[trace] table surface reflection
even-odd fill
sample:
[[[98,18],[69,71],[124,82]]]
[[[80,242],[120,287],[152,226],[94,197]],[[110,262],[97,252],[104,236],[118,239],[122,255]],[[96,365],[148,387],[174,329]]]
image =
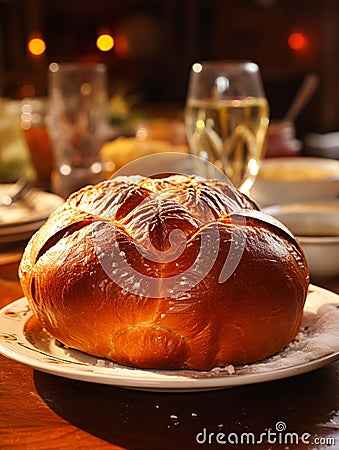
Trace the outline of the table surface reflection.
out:
[[[309,373],[280,380],[220,390],[188,393],[170,393],[148,392],[118,388],[111,386],[72,380],[40,372],[0,356],[0,449],[30,449],[39,450],[84,449],[173,450],[205,448],[311,449],[339,449],[339,361]],[[16,273],[20,254],[1,252],[0,257],[0,307],[22,296]],[[330,280],[312,280],[313,283],[339,293],[339,278]]]

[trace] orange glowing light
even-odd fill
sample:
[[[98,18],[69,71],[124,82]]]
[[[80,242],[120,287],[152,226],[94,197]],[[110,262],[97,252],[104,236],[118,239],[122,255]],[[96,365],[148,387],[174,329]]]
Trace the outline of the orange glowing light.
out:
[[[116,35],[116,45],[115,50],[117,54],[118,55],[123,58],[127,57],[130,53],[130,45],[128,40],[125,34],[121,33],[120,33]]]
[[[22,98],[29,97],[33,97],[36,95],[36,91],[35,87],[31,84],[25,84],[21,87],[20,91],[21,95]]]
[[[114,40],[112,36],[108,34],[101,34],[97,39],[96,44],[98,49],[105,52],[110,50],[113,48],[114,44]]]
[[[29,51],[32,55],[38,56],[42,55],[45,51],[46,49],[46,45],[43,39],[35,37],[30,39],[27,45],[27,47]]]
[[[306,49],[308,45],[307,39],[305,35],[299,32],[294,32],[289,35],[288,40],[288,44],[291,49],[297,51],[301,51]]]

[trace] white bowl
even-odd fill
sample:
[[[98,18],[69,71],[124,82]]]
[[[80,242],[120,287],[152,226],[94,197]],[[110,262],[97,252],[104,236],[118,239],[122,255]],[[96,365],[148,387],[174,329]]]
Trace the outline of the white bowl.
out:
[[[284,157],[280,158],[270,158],[266,159],[262,162],[258,177],[251,190],[250,195],[259,205],[263,207],[269,205],[329,199],[335,199],[339,194],[339,161],[326,158],[300,157]]]
[[[323,134],[312,133],[306,136],[304,140],[304,145],[306,154],[312,156],[319,157],[323,157],[335,159],[339,159],[339,132],[332,132]]]
[[[298,203],[271,206],[263,209],[264,212],[273,216],[289,228],[301,245],[303,249],[308,263],[311,276],[314,279],[321,279],[337,276],[339,275],[339,201]]]

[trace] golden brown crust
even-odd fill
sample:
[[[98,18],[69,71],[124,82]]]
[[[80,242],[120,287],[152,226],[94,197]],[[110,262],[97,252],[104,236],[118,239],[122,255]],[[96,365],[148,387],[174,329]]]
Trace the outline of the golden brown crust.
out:
[[[261,213],[251,200],[228,185],[191,177],[175,175],[164,179],[151,179],[140,177],[123,177],[83,189],[74,194],[49,219],[30,241],[25,251],[19,270],[22,288],[33,310],[45,328],[64,344],[119,363],[144,368],[188,368],[206,370],[219,366],[252,362],[281,350],[295,337],[300,324],[309,281],[305,257],[294,237],[279,223]]]

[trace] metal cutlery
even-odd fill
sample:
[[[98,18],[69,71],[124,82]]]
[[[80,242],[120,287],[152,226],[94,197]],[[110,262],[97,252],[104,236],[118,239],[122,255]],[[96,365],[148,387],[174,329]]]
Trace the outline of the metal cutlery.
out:
[[[0,206],[10,206],[16,203],[20,202],[24,202],[28,201],[28,197],[33,193],[34,184],[32,180],[27,179],[24,177],[22,177],[17,180],[17,182],[13,184],[8,188],[7,192],[3,194],[0,198]]]

